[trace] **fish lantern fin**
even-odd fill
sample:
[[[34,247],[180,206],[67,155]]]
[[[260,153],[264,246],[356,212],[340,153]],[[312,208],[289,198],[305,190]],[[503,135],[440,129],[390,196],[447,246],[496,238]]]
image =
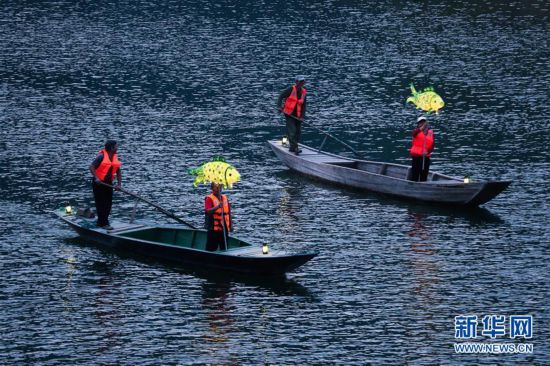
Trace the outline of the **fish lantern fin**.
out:
[[[226,162],[224,157],[217,155],[215,156],[213,156],[211,160],[213,162]]]
[[[411,93],[412,91],[413,95],[417,93],[417,92],[412,82],[410,85]]]

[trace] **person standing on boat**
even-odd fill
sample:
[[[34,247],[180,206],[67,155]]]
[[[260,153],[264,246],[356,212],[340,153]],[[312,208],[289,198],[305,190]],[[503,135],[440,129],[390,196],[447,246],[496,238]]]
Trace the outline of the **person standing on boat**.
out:
[[[229,202],[226,195],[221,194],[222,185],[212,182],[211,187],[212,193],[205,197],[204,210],[205,208],[205,224],[207,231],[207,237],[206,250],[210,251],[214,251],[220,248],[220,250],[226,250],[226,245],[228,232],[233,232],[233,227],[231,209]]]
[[[89,168],[93,178],[92,185],[98,220],[97,221],[97,226],[110,231],[112,228],[109,224],[109,217],[112,205],[113,189],[103,184],[113,185],[115,175],[117,179],[117,184],[116,189],[120,189],[122,180],[121,173],[121,164],[118,159],[117,152],[118,146],[116,141],[112,140],[108,140],[105,144],[104,149],[100,150],[99,155],[94,159]]]
[[[301,120],[305,117],[306,107],[306,98],[305,77],[300,75],[296,77],[295,85],[292,86],[282,91],[277,100],[277,107],[280,112],[284,113],[286,122],[287,132],[289,143],[289,151],[297,155],[301,152],[298,146],[301,134]],[[284,105],[283,104],[283,99],[285,100]]]
[[[428,120],[422,116],[417,119],[417,126],[412,133],[412,146],[410,150],[410,154],[412,158],[412,172],[410,180],[416,182],[420,181],[421,182],[427,181],[430,163],[430,156],[434,149],[434,139],[433,130],[428,129]]]

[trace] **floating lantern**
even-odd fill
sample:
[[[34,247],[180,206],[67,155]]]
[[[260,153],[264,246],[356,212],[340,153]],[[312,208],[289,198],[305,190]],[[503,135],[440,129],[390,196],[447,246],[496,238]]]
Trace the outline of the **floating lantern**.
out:
[[[269,253],[269,251],[268,244],[266,243],[264,243],[262,247],[262,253],[265,255]]]
[[[469,176],[465,176],[467,177],[464,177],[464,183],[466,183],[466,184],[471,182],[471,180]]]
[[[69,204],[69,206],[66,206],[65,209],[65,213],[68,215],[72,214],[72,208]]]
[[[285,146],[288,144],[288,140],[287,136],[283,136],[282,141],[282,145]]]

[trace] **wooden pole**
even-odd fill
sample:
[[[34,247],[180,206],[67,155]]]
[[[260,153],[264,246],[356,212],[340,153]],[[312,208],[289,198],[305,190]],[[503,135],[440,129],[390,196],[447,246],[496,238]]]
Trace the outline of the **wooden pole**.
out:
[[[226,226],[225,219],[224,208],[223,193],[222,195],[220,190],[220,196],[222,204],[221,210],[222,214],[221,213],[222,219],[222,231],[224,239],[225,248],[226,252],[229,248],[228,247],[228,243],[226,233],[228,230],[228,228]]]
[[[166,209],[137,194],[127,190],[121,188],[117,190],[119,190],[124,193],[136,198],[146,203],[155,208],[166,215],[179,222],[193,229],[197,229],[195,226],[185,221]],[[103,182],[99,182],[99,184],[112,188],[116,189],[117,188],[113,186]]]
[[[364,157],[359,153],[352,147],[348,144],[339,139],[327,132],[319,128],[308,123],[305,123],[303,119],[299,119],[299,118],[285,113],[285,116],[292,118],[297,121],[301,122],[313,128],[331,138],[350,149],[355,155],[359,157]]]

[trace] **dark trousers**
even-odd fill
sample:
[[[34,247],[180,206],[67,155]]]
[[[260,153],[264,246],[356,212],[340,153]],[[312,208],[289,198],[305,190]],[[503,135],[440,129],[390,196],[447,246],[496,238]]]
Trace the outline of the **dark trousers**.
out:
[[[293,152],[298,150],[298,144],[300,140],[301,134],[301,122],[289,116],[285,116],[286,122],[287,132],[289,143],[289,151]]]
[[[207,237],[206,250],[211,251],[216,251],[219,246],[220,250],[225,250],[226,246],[225,245],[224,235],[224,231],[220,231],[208,230],[207,233]]]
[[[412,172],[410,180],[413,181],[427,181],[430,163],[430,158],[425,156],[424,161],[422,156],[418,157],[413,155],[412,160]],[[424,165],[424,169],[422,169],[423,163]]]
[[[109,224],[108,218],[110,214],[112,205],[113,192],[112,188],[101,185],[94,182],[92,185],[97,214],[98,219],[97,222],[97,226],[102,227]]]

